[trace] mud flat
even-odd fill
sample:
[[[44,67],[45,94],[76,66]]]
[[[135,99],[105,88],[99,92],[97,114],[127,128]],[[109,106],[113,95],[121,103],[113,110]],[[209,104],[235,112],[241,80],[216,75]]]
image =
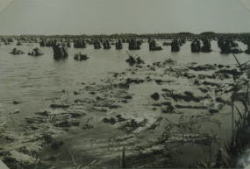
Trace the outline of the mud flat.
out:
[[[215,166],[218,151],[231,137],[231,97],[234,87],[235,79],[244,76],[236,64],[227,65],[195,62],[191,63],[184,63],[172,57],[164,56],[160,61],[151,61],[144,59],[143,55],[140,55],[140,62],[136,61],[138,56],[130,55],[135,60],[132,64],[126,63],[127,56],[121,61],[128,65],[126,69],[116,72],[112,72],[96,81],[82,81],[73,89],[63,89],[59,91],[58,97],[51,99],[43,110],[34,112],[24,118],[20,124],[14,126],[13,120],[19,117],[24,112],[16,111],[9,113],[1,112],[0,133],[1,131],[0,158],[11,168],[61,168],[65,169],[74,168],[104,168],[119,167],[138,168],[195,167],[207,161]],[[11,102],[17,107],[24,104],[16,100]],[[92,58],[82,63],[87,64]]]

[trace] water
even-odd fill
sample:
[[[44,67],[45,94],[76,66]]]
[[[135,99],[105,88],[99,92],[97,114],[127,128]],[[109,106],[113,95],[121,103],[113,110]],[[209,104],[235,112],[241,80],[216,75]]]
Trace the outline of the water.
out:
[[[32,116],[34,112],[46,109],[51,102],[62,95],[62,90],[73,92],[76,89],[84,82],[100,82],[101,79],[105,79],[112,72],[122,72],[129,68],[128,64],[124,61],[128,58],[127,49],[127,45],[124,45],[124,50],[115,50],[113,45],[111,50],[94,50],[92,46],[89,46],[85,49],[69,49],[69,58],[63,61],[55,61],[53,58],[52,48],[40,48],[45,55],[37,57],[29,56],[27,54],[14,56],[8,53],[16,46],[12,45],[6,46],[0,46],[0,108],[1,118],[5,117],[9,123],[9,129],[16,130],[22,130],[21,126],[25,117]],[[210,53],[203,53],[193,54],[190,50],[190,42],[187,42],[178,53],[171,53],[170,47],[166,47],[161,51],[150,52],[146,43],[142,44],[142,49],[137,51],[129,51],[129,53],[139,56],[148,64],[159,61],[163,61],[168,58],[170,58],[184,65],[194,62],[201,64],[212,64],[235,65],[236,61],[232,55],[221,55],[217,46],[216,42],[211,43],[213,51]],[[131,90],[142,94],[136,96],[136,104],[140,101],[142,106],[146,103],[143,99],[144,90],[153,91],[157,90],[157,85],[155,87],[144,85],[144,87],[132,88]],[[80,51],[87,54],[90,58],[89,60],[82,62],[78,62],[73,59],[74,54]],[[23,44],[23,46],[16,47],[27,53],[39,44]],[[227,114],[219,114],[216,118],[227,124],[230,123],[230,116]],[[245,62],[249,60],[249,56],[244,53],[237,55],[241,63]],[[121,110],[133,113],[133,104],[129,104],[129,106],[125,107]],[[22,113],[13,117],[8,114],[18,109]],[[225,129],[221,129],[227,133],[231,131],[226,124]],[[17,105],[12,104],[14,100],[22,103]],[[243,49],[246,48],[243,44],[240,44]],[[96,133],[86,133],[93,136]],[[139,110],[143,112],[144,108],[143,107]],[[103,129],[105,134],[107,129]],[[75,142],[80,141],[76,139]]]
[[[0,99],[0,103],[3,112],[9,112],[16,108],[12,103],[13,99],[22,102],[21,111],[29,113],[36,111],[46,105],[46,101],[57,97],[61,90],[66,89],[72,90],[82,82],[87,81],[97,81],[106,76],[110,72],[120,72],[128,68],[128,66],[125,61],[127,57],[127,47],[126,45],[122,51],[115,50],[113,45],[111,50],[94,50],[92,46],[88,46],[87,49],[80,50],[78,49],[69,49],[69,58],[64,61],[54,61],[52,55],[52,48],[41,48],[45,55],[38,57],[27,56],[27,54],[15,56],[8,53],[16,46],[11,45],[7,46],[2,45],[0,48]],[[142,57],[148,63],[164,60],[166,58],[171,58],[181,63],[185,64],[195,62],[202,64],[220,64],[231,65],[236,63],[232,55],[221,55],[215,41],[212,45],[213,52],[207,53],[194,54],[190,52],[190,43],[185,44],[178,53],[170,53],[170,47],[164,47],[164,50],[151,52],[148,49],[147,44],[143,44],[142,49],[138,51],[130,51],[130,52]],[[73,60],[73,55],[79,51],[81,51],[91,57],[87,62],[77,62]],[[35,47],[39,45],[36,44],[25,44],[17,48],[26,52],[27,53]],[[238,57],[241,62],[247,61],[249,56],[245,54],[240,54]]]

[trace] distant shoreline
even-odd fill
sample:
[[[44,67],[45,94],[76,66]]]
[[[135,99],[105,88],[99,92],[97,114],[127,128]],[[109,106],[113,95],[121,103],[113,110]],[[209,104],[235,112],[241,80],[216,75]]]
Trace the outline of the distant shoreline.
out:
[[[238,36],[250,36],[250,32],[234,33],[225,33],[207,32],[203,32],[199,34],[195,33],[187,32],[181,32],[177,33],[145,33],[141,34],[133,33],[124,33],[104,34],[80,34],[76,35],[66,34],[58,35],[54,34],[50,35],[32,34],[14,35],[15,34],[5,35],[0,35],[0,38],[9,37],[39,37],[58,38],[69,38],[74,37],[93,38],[107,38],[126,37],[132,37],[145,38],[149,37],[162,38],[168,38],[181,36],[182,37],[193,37],[208,36],[210,37],[227,36],[233,37]]]

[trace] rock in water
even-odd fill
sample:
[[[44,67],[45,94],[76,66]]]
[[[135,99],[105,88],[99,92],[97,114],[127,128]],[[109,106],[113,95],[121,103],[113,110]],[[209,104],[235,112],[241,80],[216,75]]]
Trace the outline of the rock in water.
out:
[[[156,101],[160,99],[160,97],[159,93],[155,93],[151,95],[151,98]]]
[[[248,43],[247,46],[248,46],[246,51],[245,52],[246,54],[250,54],[250,43]]]
[[[180,45],[177,40],[173,40],[171,44],[171,51],[174,52],[179,52],[180,50]]]
[[[116,45],[116,49],[119,50],[121,50],[123,48],[122,43],[120,40],[118,41],[117,41],[115,45]]]
[[[107,40],[103,42],[103,49],[110,49],[111,48],[110,44],[108,40]]]
[[[151,51],[155,51],[162,50],[162,47],[157,45],[156,41],[155,40],[151,40],[149,43],[149,50]]]
[[[79,39],[77,40],[76,40],[72,43],[74,43],[74,48],[86,48],[86,44],[84,40],[80,39]]]
[[[130,66],[134,66],[132,65],[136,64],[136,59],[132,56],[130,55],[128,59],[126,61]]]
[[[131,39],[133,40],[129,40],[128,44],[129,42],[129,48],[128,46],[129,50],[138,50],[142,47],[139,46],[141,46],[141,42],[136,40],[137,39]]]
[[[143,64],[145,64],[145,62],[139,57],[136,58],[130,55],[129,56],[128,60],[127,58],[126,61],[126,62],[131,66]]]
[[[65,45],[61,44],[57,44],[53,45],[54,60],[55,58],[56,60],[59,59],[64,59],[68,57],[67,47],[66,49]]]
[[[20,55],[24,54],[24,52],[20,50],[16,49],[18,48],[13,48],[11,52],[10,53],[10,54],[15,55]]]
[[[201,48],[201,44],[199,40],[197,39],[195,40],[191,43],[191,50],[193,53],[197,53],[200,52]]]
[[[202,42],[203,42],[203,46],[201,47],[201,51],[204,52],[209,53],[207,52],[211,52],[211,44],[210,40],[206,39],[203,39]]]
[[[100,49],[101,47],[101,46],[99,41],[94,41],[93,46],[94,44],[94,49]]]
[[[33,56],[39,56],[43,55],[43,54],[39,48],[35,48],[31,51],[33,52],[29,52],[28,55]]]
[[[74,60],[79,61],[81,61],[89,59],[89,58],[86,54],[82,54],[81,52],[76,54],[75,53]]]

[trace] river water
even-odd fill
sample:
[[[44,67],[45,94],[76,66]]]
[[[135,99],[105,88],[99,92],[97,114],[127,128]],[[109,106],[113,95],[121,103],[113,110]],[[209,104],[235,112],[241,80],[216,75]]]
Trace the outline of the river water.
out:
[[[1,118],[6,118],[10,124],[11,122],[10,129],[18,131],[23,129],[18,126],[22,125],[24,118],[29,116],[33,113],[47,108],[51,102],[61,96],[62,90],[73,91],[84,82],[98,82],[102,79],[108,76],[110,72],[121,72],[129,68],[128,64],[124,61],[128,58],[127,47],[125,44],[123,50],[115,50],[113,45],[111,50],[94,50],[92,46],[88,45],[86,49],[75,49],[71,48],[68,50],[69,54],[69,58],[62,61],[55,61],[53,58],[53,53],[51,48],[40,48],[45,55],[37,57],[29,56],[27,54],[21,55],[12,55],[8,53],[16,46],[14,45],[10,45],[6,46],[2,45],[0,48],[0,111],[2,115]],[[190,42],[188,42],[183,46],[181,47],[181,51],[177,53],[171,53],[170,47],[164,46],[162,51],[149,52],[147,43],[142,44],[142,49],[137,51],[129,51],[129,53],[139,56],[149,64],[158,61],[163,61],[167,56],[181,64],[188,64],[194,62],[201,64],[211,64],[236,65],[235,58],[231,55],[221,55],[216,43],[217,42],[212,42],[212,47],[213,51],[210,53],[204,53],[192,54],[190,48]],[[74,54],[80,51],[88,55],[91,58],[85,62],[78,62],[73,59]],[[21,46],[16,47],[27,53],[37,46],[38,48],[38,44],[24,44]],[[249,60],[249,56],[244,53],[237,55],[241,63],[245,62]],[[9,116],[9,114],[16,111],[23,112],[14,118]],[[17,105],[13,104],[13,100],[22,103]],[[239,44],[243,50],[246,48],[243,44]]]
[[[80,50],[78,49],[69,49],[69,58],[64,61],[57,61],[53,60],[52,48],[41,48],[45,55],[38,57],[34,57],[26,55],[21,55],[15,56],[8,53],[15,47],[14,45],[0,46],[0,73],[1,71],[0,80],[0,102],[5,111],[10,106],[6,106],[14,100],[19,100],[24,103],[33,102],[40,103],[43,99],[47,99],[55,97],[57,92],[66,88],[73,88],[81,82],[90,80],[94,81],[101,78],[110,72],[120,72],[129,67],[124,61],[127,59],[127,50],[125,45],[124,50],[115,50],[113,45],[112,50],[94,50],[92,46],[88,46],[87,49]],[[188,42],[182,47],[180,52],[176,53],[170,53],[170,47],[164,47],[164,50],[152,52],[148,51],[147,44],[143,44],[142,49],[138,51],[131,51],[130,53],[140,56],[148,62],[148,63],[162,60],[165,57],[170,56],[173,60],[177,60],[178,62],[187,63],[195,62],[203,64],[213,64],[213,63],[229,65],[236,64],[232,55],[222,55],[220,54],[215,42],[213,42],[213,52],[209,53],[192,54],[190,50],[190,45]],[[79,51],[87,54],[91,58],[86,62],[77,62],[73,60],[73,55]],[[36,44],[25,44],[17,48],[28,53],[32,48],[39,46]],[[243,53],[238,55],[240,61],[244,62],[248,60],[249,56]]]
[[[41,109],[46,105],[46,101],[55,98],[60,91],[64,89],[73,89],[82,82],[87,81],[97,81],[105,76],[110,72],[121,72],[129,67],[125,61],[128,57],[126,44],[123,50],[115,50],[113,45],[111,50],[94,50],[90,44],[87,48],[82,50],[70,48],[69,51],[69,58],[64,61],[57,61],[53,60],[52,48],[41,48],[45,55],[38,57],[33,57],[26,54],[15,56],[8,53],[16,46],[14,45],[5,46],[1,45],[0,50],[0,105],[3,112],[13,112],[17,107],[11,103],[15,100],[22,102],[22,104],[19,108],[21,112],[30,113]],[[172,59],[184,64],[194,62],[202,64],[222,64],[229,65],[236,64],[232,55],[221,55],[215,41],[212,45],[213,52],[209,53],[192,54],[190,50],[190,43],[185,44],[178,53],[170,53],[170,47],[164,47],[164,50],[160,51],[150,52],[148,49],[148,45],[144,43],[141,50],[135,51],[130,51],[130,53],[140,56],[148,63],[159,61],[161,61],[166,57],[171,57]],[[87,54],[91,58],[86,62],[74,62],[73,55],[79,51]],[[20,49],[27,53],[39,44],[25,44],[17,48]],[[249,56],[243,53],[243,54],[238,55],[240,61],[244,62],[248,60]],[[241,48],[245,48],[243,44]]]

